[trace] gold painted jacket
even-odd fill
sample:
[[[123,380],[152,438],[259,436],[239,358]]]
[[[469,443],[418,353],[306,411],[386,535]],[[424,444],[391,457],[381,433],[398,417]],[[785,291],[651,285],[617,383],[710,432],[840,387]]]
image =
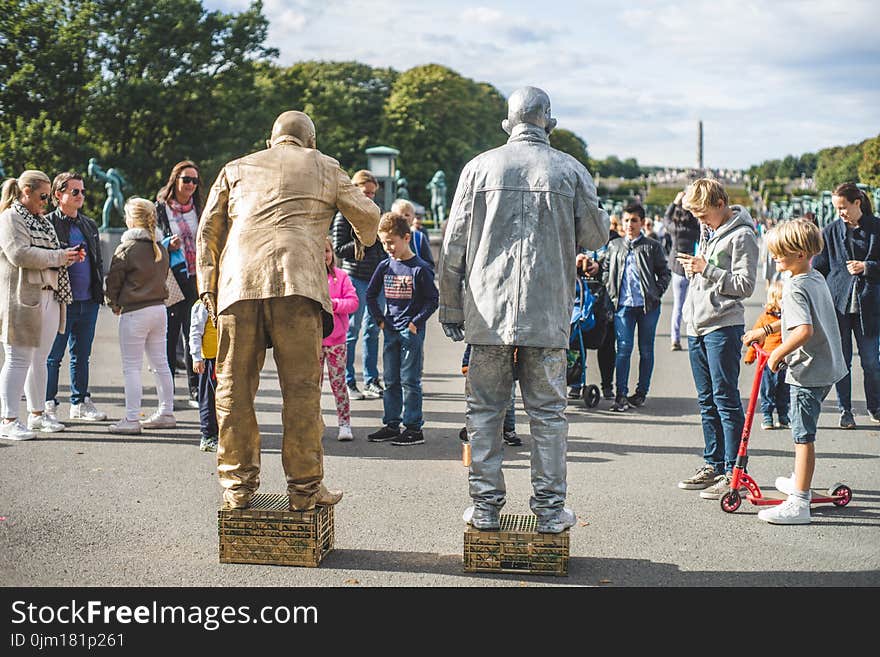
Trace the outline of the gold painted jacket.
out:
[[[246,156],[225,165],[212,186],[200,220],[197,236],[197,275],[200,296],[208,292],[215,294],[218,314],[238,301],[299,295],[316,300],[332,315],[324,256],[324,242],[337,207],[350,222],[359,241],[366,246],[375,243],[380,209],[357,188],[335,160],[314,149],[304,148],[294,137],[286,137],[269,148]]]

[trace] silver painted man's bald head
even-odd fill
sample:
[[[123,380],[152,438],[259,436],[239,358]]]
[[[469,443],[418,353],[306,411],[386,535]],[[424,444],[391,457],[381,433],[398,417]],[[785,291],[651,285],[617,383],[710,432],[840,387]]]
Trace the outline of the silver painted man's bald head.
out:
[[[527,86],[518,89],[512,93],[508,100],[508,118],[502,121],[502,128],[510,135],[514,127],[522,123],[526,123],[542,128],[549,135],[555,127],[557,123],[556,119],[551,117],[551,108],[549,96],[542,90],[535,87]]]

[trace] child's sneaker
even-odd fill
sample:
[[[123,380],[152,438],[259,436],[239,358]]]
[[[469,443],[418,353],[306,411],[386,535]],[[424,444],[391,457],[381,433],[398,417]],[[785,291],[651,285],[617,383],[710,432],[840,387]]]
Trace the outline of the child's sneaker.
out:
[[[30,430],[16,419],[10,422],[0,421],[0,437],[16,441],[23,441],[35,438],[35,432]]]
[[[400,432],[398,427],[392,427],[388,425],[368,435],[367,439],[371,442],[385,442],[400,437]]]
[[[392,445],[399,446],[405,446],[423,444],[424,440],[423,432],[420,430],[415,430],[407,428],[402,432],[398,438],[392,441]]]
[[[338,430],[337,441],[350,441],[354,439],[351,427],[348,425],[340,425]]]
[[[70,419],[77,419],[92,422],[103,421],[107,419],[107,415],[105,412],[98,410],[92,402],[90,398],[86,398],[79,404],[71,404],[69,415]],[[50,402],[46,402],[47,407]]]
[[[51,419],[43,413],[44,414],[37,415],[29,414],[27,421],[27,428],[32,431],[39,431],[49,433],[59,432],[64,431],[65,426],[59,422]]]
[[[794,472],[788,477],[777,477],[775,481],[775,486],[776,490],[787,495],[793,495],[796,490],[794,481],[795,477]],[[811,498],[811,491],[807,491],[808,498]]]
[[[208,437],[202,436],[200,441],[199,450],[205,452],[216,452],[217,448],[218,440],[216,436],[210,436]]]
[[[763,417],[761,426],[762,430],[774,430],[775,426],[772,414],[765,414]]]
[[[522,441],[516,434],[515,429],[510,431],[503,431],[503,440],[506,445],[513,447],[522,446]]]
[[[615,400],[615,401],[610,410],[614,412],[624,412],[628,410],[631,406],[627,398],[622,395],[618,395]]]
[[[772,524],[809,524],[811,520],[810,509],[810,501],[793,495],[789,495],[788,499],[781,504],[773,506],[758,512],[758,518]]]

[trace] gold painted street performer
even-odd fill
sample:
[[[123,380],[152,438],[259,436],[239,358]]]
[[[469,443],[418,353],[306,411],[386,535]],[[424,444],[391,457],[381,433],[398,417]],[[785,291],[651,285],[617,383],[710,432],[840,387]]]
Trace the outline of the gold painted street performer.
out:
[[[566,418],[566,357],[574,298],[577,248],[597,249],[607,241],[610,219],[598,204],[596,189],[589,172],[574,158],[549,146],[549,136],[556,124],[546,92],[530,86],[515,91],[508,100],[508,116],[501,126],[510,135],[507,144],[477,156],[462,171],[450,213],[441,254],[439,319],[447,336],[455,341],[465,339],[472,347],[467,378],[466,429],[473,449],[468,488],[474,505],[465,511],[464,520],[480,530],[498,530],[506,493],[502,469],[502,425],[514,378],[514,350],[523,403],[530,418],[532,496],[530,502],[539,533],[558,533],[575,524],[575,514],[564,506],[566,495],[566,457],[568,426]]]
[[[328,490],[323,481],[320,353],[322,337],[332,329],[333,315],[324,261],[324,241],[337,208],[348,219],[360,243],[367,247],[375,242],[380,209],[357,188],[335,160],[316,150],[315,126],[307,114],[287,110],[276,119],[266,149],[227,163],[211,188],[197,233],[197,270],[200,296],[218,326],[216,410],[219,430],[218,473],[224,492],[224,508],[247,508],[259,487],[260,439],[254,403],[266,349],[272,345],[281,386],[283,431],[282,458],[291,510],[300,511],[339,502],[343,492]]]

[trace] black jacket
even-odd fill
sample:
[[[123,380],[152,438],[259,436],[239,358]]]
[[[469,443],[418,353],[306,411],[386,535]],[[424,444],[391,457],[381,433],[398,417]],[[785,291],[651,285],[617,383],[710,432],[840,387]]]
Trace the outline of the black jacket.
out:
[[[671,280],[671,273],[667,265],[666,256],[660,243],[653,239],[643,235],[632,243],[641,289],[645,302],[644,311],[649,312],[657,307]],[[602,278],[615,311],[618,307],[621,282],[623,278],[626,260],[630,246],[624,238],[608,242],[608,249],[602,264]]]
[[[664,225],[668,234],[673,239],[668,255],[668,265],[672,272],[680,276],[685,276],[684,269],[675,256],[680,252],[694,255],[695,247],[699,242],[701,232],[699,222],[694,215],[680,205],[672,203],[667,208],[664,219]]]
[[[877,335],[880,331],[880,219],[873,215],[864,214],[860,220],[858,228],[860,235],[855,246],[854,253],[850,253],[845,222],[841,219],[833,221],[823,229],[824,248],[822,252],[813,258],[812,266],[825,276],[837,312],[846,315],[853,287],[855,285],[862,331],[867,335]],[[854,276],[849,273],[846,266],[847,260],[857,260],[865,262],[865,271],[863,275]]]
[[[378,239],[372,246],[366,248],[363,260],[355,260],[355,238],[351,225],[340,212],[336,213],[331,230],[331,237],[335,254],[342,259],[342,269],[350,276],[369,282],[379,263],[387,256],[381,243]]]
[[[52,222],[62,247],[66,248],[77,245],[70,244],[70,232],[71,226],[74,222],[85,237],[91,272],[91,300],[99,304],[104,304],[104,273],[100,239],[96,222],[79,211],[76,218],[72,220],[63,214],[59,208],[45,216]]]

